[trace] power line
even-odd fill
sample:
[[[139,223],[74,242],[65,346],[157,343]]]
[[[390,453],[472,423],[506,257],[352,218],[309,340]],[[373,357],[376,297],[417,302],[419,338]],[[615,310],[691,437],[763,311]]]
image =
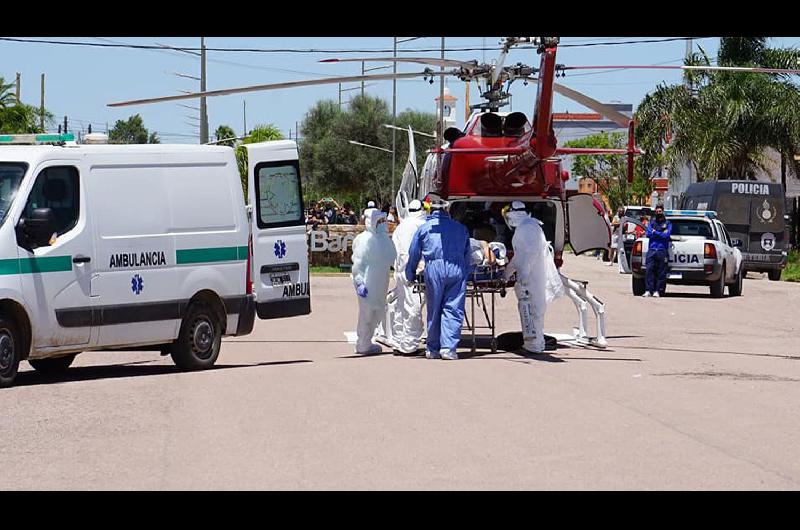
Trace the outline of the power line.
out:
[[[165,49],[165,45],[146,45],[115,43],[97,43],[76,41],[42,40],[22,38],[0,37],[2,41],[88,47],[138,49],[168,51],[199,51],[199,48],[187,47],[174,47]],[[207,51],[222,52],[265,53],[305,53],[309,54],[320,53],[392,53],[393,49],[347,49],[287,48],[206,48]],[[674,37],[672,38],[648,39],[607,42],[599,42],[564,44],[559,46],[562,48],[604,46],[657,43],[688,40],[690,37]],[[487,50],[496,51],[499,47],[467,46],[445,47],[445,51],[457,52],[464,51],[482,51]],[[428,52],[440,52],[442,47],[434,48],[406,48],[401,51]],[[538,46],[517,46],[516,49],[537,49]],[[698,40],[712,37],[694,38]]]

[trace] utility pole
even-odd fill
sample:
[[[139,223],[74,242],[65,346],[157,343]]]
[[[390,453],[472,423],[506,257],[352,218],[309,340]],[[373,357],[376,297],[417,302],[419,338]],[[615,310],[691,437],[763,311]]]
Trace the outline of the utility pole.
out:
[[[365,83],[363,79],[361,82],[361,94],[362,98],[364,97],[365,89]],[[361,63],[361,75],[364,76],[365,74],[365,63],[363,60]]]
[[[209,142],[208,133],[208,121],[206,101],[206,97],[201,97],[200,102],[200,143],[205,144]],[[204,37],[201,37],[201,87],[201,92],[206,92],[206,51]]]
[[[40,105],[40,127],[43,133],[45,129],[45,105],[44,107],[45,101],[45,75],[43,72],[41,75],[41,82]]]
[[[16,74],[16,94],[17,104],[21,104],[21,75],[18,71]]]
[[[443,130],[444,108],[444,75],[440,75],[440,87],[439,110],[439,118],[437,126],[437,143],[436,147],[439,148],[443,143]],[[441,37],[441,58],[445,59],[445,37]],[[444,62],[440,67],[440,71],[444,73]]]
[[[340,109],[341,109],[342,101],[342,84],[340,83],[338,83],[338,104]]]
[[[64,134],[67,134],[68,132],[68,120],[67,116],[64,116],[63,130]]]
[[[392,128],[392,156],[391,179],[392,186],[391,189],[393,193],[395,190],[395,176],[396,154],[396,129]],[[397,82],[396,78],[393,78],[393,91],[392,114],[392,125],[396,127],[396,117],[397,87]],[[397,58],[397,37],[393,37],[393,58]],[[393,64],[393,74],[397,74],[397,63],[396,60]]]
[[[243,100],[243,136],[247,136],[246,117],[246,100]]]

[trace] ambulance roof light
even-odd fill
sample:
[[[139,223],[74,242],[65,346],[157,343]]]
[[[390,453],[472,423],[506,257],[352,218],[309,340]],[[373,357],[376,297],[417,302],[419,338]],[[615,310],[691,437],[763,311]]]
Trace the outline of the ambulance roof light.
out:
[[[75,142],[75,135],[71,133],[60,134],[56,133],[44,133],[42,134],[0,134],[0,145],[34,145],[57,144],[63,144],[67,142]]]

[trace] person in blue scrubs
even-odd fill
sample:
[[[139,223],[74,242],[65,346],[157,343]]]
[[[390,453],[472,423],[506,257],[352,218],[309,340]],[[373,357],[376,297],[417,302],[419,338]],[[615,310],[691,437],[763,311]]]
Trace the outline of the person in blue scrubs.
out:
[[[450,360],[458,359],[456,351],[460,339],[463,322],[467,280],[471,267],[471,250],[468,230],[464,225],[452,219],[447,211],[447,203],[439,199],[431,202],[431,213],[424,224],[417,229],[412,240],[405,272],[406,278],[410,281],[414,281],[420,258],[425,260],[424,276],[427,308],[427,340],[426,357],[431,360],[440,358]]]
[[[646,232],[648,239],[648,250],[645,263],[646,271],[646,288],[645,297],[651,296],[656,297],[663,296],[666,288],[666,283],[668,251],[672,226],[664,215],[663,207],[660,203],[655,209],[655,214],[651,219]]]

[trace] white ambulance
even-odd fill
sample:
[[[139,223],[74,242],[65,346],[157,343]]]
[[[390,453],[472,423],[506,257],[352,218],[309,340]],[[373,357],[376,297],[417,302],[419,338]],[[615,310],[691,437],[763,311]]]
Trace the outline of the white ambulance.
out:
[[[176,145],[75,145],[67,135],[0,136],[0,387],[12,385],[21,360],[27,360],[38,371],[51,373],[66,370],[78,352],[89,350],[147,349],[169,353],[179,368],[193,370],[211,367],[219,355],[222,336],[250,334],[256,313],[263,319],[310,314],[309,275],[297,146],[290,140],[248,145],[248,205],[246,205],[234,150],[228,147]],[[56,141],[58,145],[17,145]]]

